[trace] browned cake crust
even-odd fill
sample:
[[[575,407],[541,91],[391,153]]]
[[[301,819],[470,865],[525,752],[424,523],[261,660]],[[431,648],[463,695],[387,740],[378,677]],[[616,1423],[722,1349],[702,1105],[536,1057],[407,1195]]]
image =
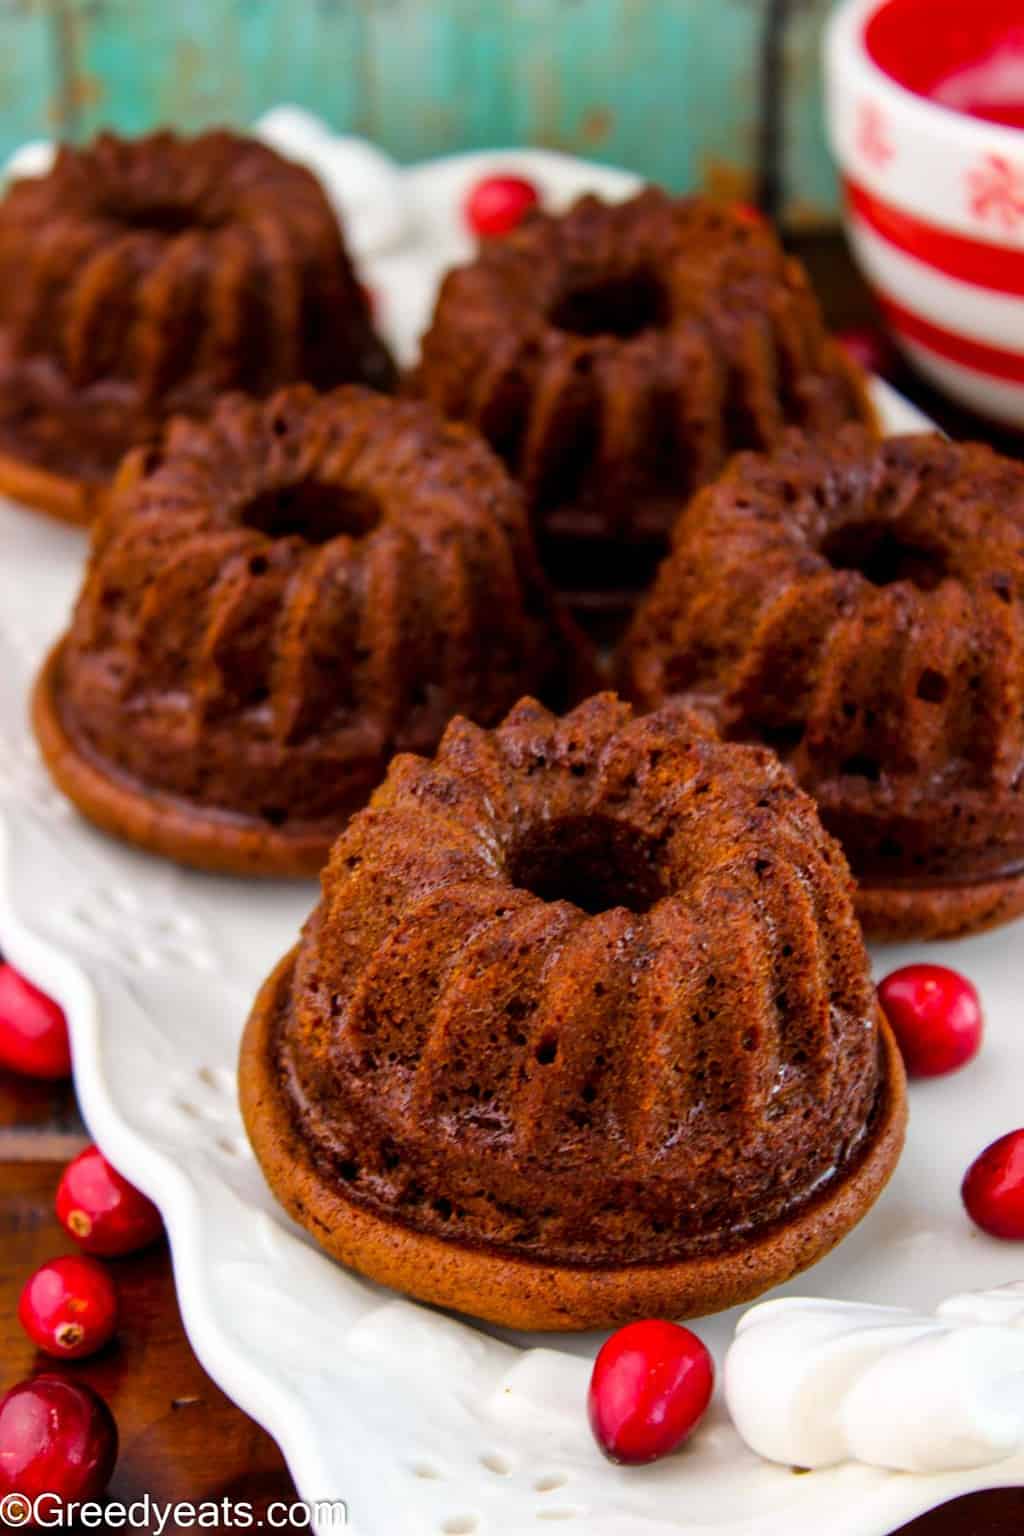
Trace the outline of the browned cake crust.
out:
[[[83,480],[71,475],[65,475],[0,451],[0,495],[49,514],[62,521],[77,525],[84,525],[92,522],[104,505],[109,490],[106,484]]]
[[[625,691],[646,709],[674,695],[699,705],[728,737],[775,746],[817,803],[824,823],[842,843],[860,887],[859,907],[868,933],[883,938],[951,937],[1007,920],[1024,909],[1024,469],[979,445],[957,445],[933,435],[876,442],[850,427],[829,445],[792,437],[774,458],[742,455],[716,484],[699,494],[677,528],[674,545],[623,646],[621,676]]]
[[[298,945],[265,984],[246,1029],[241,1058],[241,1104],[252,1143],[275,1195],[327,1250],[363,1273],[418,1297],[514,1327],[562,1329],[607,1326],[640,1315],[692,1316],[746,1300],[818,1259],[864,1214],[892,1172],[902,1144],[906,1110],[902,1064],[877,1005],[841,854],[818,824],[812,805],[769,752],[723,744],[676,706],[638,719],[612,695],[599,695],[561,719],[524,700],[494,733],[455,720],[434,761],[405,756],[337,843],[323,878],[323,896]]]
[[[162,857],[215,873],[272,877],[315,877],[326,861],[334,836],[320,825],[307,829],[294,826],[280,832],[267,824],[199,807],[117,776],[115,769],[91,757],[66,730],[59,701],[63,642],[51,651],[35,685],[32,702],[32,721],[44,760],[57,786],[89,820],[105,832]],[[365,798],[355,795],[348,808],[355,811]]]
[[[298,379],[326,388],[350,380],[387,388],[394,380],[393,363],[372,328],[367,302],[347,256],[335,216],[314,176],[257,141],[215,130],[189,140],[165,131],[129,142],[105,133],[85,149],[62,148],[49,174],[15,181],[0,202],[0,491],[73,522],[93,517],[123,452],[149,439],[172,414],[203,414],[221,391],[237,388],[258,396]]]
[[[495,722],[528,685],[563,703],[587,670],[586,653],[550,598],[537,566],[519,492],[485,444],[420,403],[395,401],[351,385],[324,396],[296,385],[261,404],[235,395],[220,400],[207,426],[179,418],[158,444],[128,456],[94,535],[90,563],[69,632],[52,653],[37,685],[34,715],[40,745],[56,782],[87,816],[108,831],[180,862],[245,874],[316,874],[348,815],[366,800],[396,750],[432,751],[452,714],[462,710],[485,722]]]
[[[1024,876],[1019,875],[1000,880],[915,890],[893,887],[859,885],[855,898],[856,910],[866,932],[879,941],[896,942],[954,939],[1004,924],[1024,913]]]
[[[645,586],[686,496],[718,473],[734,450],[774,445],[787,425],[830,433],[849,420],[873,421],[862,377],[827,334],[804,269],[785,254],[769,227],[701,198],[674,199],[650,187],[625,203],[610,206],[589,195],[562,216],[536,214],[506,239],[486,241],[473,263],[447,275],[412,385],[449,415],[477,425],[525,486],[545,562],[558,585],[574,593]]]
[[[749,1301],[821,1260],[865,1214],[888,1182],[903,1144],[906,1110],[901,1061],[887,1025],[879,1021],[889,1086],[868,1146],[847,1179],[789,1223],[722,1255],[668,1262],[588,1269],[521,1259],[421,1233],[392,1217],[378,1215],[347,1198],[344,1183],[323,1175],[298,1131],[273,1064],[274,1035],[289,1001],[296,952],[286,956],[262,990],[243,1037],[240,1070],[240,1094],[247,1131],[269,1185],[282,1205],[335,1259],[379,1282],[418,1299],[509,1327],[533,1331],[568,1331],[613,1327],[641,1317],[694,1318]]]

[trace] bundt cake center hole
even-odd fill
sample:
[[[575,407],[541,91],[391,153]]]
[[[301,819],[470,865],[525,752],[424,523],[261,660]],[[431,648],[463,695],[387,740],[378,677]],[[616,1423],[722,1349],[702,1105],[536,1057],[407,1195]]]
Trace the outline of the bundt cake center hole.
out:
[[[170,238],[198,229],[212,229],[222,226],[223,218],[212,208],[200,201],[176,200],[172,197],[151,202],[122,200],[119,193],[104,210],[107,216],[134,233],[150,233]]]
[[[585,337],[607,335],[626,339],[666,325],[670,317],[669,296],[656,274],[643,268],[628,273],[612,275],[571,287],[559,297],[549,317],[552,325],[564,332]]]
[[[359,539],[372,531],[380,520],[381,510],[374,498],[363,492],[328,484],[314,479],[307,479],[294,484],[279,486],[266,490],[246,504],[240,516],[244,525],[274,539],[297,537],[312,545],[321,545],[343,535]]]
[[[533,827],[522,835],[507,859],[507,871],[514,884],[546,902],[568,901],[592,916],[619,906],[639,914],[646,911],[668,893],[661,871],[661,847],[655,840],[610,817],[594,816],[563,818]]]
[[[946,561],[941,551],[904,536],[898,527],[883,522],[861,521],[848,524],[837,529],[827,538],[821,552],[835,569],[857,571],[875,586],[882,587],[899,582],[907,582],[924,591],[934,590],[949,573]]]

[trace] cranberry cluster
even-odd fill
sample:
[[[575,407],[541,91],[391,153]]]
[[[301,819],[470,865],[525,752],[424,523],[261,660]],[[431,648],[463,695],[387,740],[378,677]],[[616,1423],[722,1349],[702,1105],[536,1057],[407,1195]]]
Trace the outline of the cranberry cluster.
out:
[[[936,964],[915,964],[893,972],[883,980],[878,989],[880,1002],[897,1038],[910,1077],[932,1077],[958,1070],[975,1057],[982,1043],[983,1021],[980,999],[973,985],[957,972]],[[960,1191],[966,1210],[976,1225],[991,1236],[1006,1240],[1024,1241],[1024,1129],[1016,1129],[998,1138],[977,1157],[965,1175]]]
[[[56,1359],[74,1361],[96,1353],[110,1342],[117,1328],[118,1298],[114,1278],[100,1259],[130,1254],[159,1238],[163,1227],[156,1207],[121,1176],[94,1145],[86,1148],[63,1170],[56,1194],[56,1215],[80,1251],[51,1259],[28,1277],[20,1296],[18,1316],[25,1333],[41,1352]],[[117,1458],[118,1434],[110,1408],[92,1388],[67,1376],[46,1372],[17,1383],[0,1400],[0,1497],[20,1496],[27,1506],[44,1492],[66,1501],[98,1498],[108,1485]],[[60,1007],[6,963],[0,962],[0,1066],[33,1077],[55,1079],[70,1074],[71,1056],[66,1020]]]

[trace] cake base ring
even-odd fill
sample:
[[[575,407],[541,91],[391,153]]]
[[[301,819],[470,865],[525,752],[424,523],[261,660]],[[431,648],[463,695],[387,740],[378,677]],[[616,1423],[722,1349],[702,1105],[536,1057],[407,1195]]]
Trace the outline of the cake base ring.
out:
[[[905,1079],[900,1055],[884,1018],[880,1018],[883,1096],[868,1148],[851,1174],[787,1225],[734,1252],[658,1265],[621,1266],[605,1269],[549,1265],[445,1241],[381,1217],[347,1199],[321,1174],[294,1124],[273,1060],[274,1027],[290,990],[297,949],[285,957],[261,988],[243,1035],[240,1059],[240,1103],[248,1135],[271,1191],[288,1212],[309,1229],[327,1253],[371,1279],[422,1301],[464,1312],[495,1324],[530,1331],[567,1331],[606,1328],[642,1316],[695,1317],[746,1302],[817,1262],[858,1222],[893,1173],[903,1143],[907,1114]]]
[[[0,454],[0,494],[70,524],[81,526],[90,524],[102,510],[109,488],[108,484],[89,482],[70,474],[59,474],[9,450]]]
[[[83,754],[65,727],[59,704],[59,676],[64,642],[52,649],[35,684],[32,700],[32,722],[43,757],[56,784],[89,821],[111,835],[173,861],[213,873],[280,878],[316,877],[325,863],[338,829],[302,828],[290,831],[228,813],[207,812],[173,796],[132,784]]]
[[[1024,913],[1024,872],[990,880],[917,888],[858,885],[855,894],[855,910],[868,939],[877,942],[904,942],[961,938],[1004,924]]]

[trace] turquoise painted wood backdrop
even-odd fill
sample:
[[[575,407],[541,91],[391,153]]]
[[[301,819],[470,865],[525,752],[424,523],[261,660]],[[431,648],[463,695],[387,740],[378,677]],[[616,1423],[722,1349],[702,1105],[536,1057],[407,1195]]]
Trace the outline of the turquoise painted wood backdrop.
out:
[[[526,144],[550,146],[630,167],[675,188],[708,187],[732,195],[749,196],[769,157],[775,164],[785,210],[792,219],[817,218],[834,210],[834,182],[821,127],[819,34],[832,0],[0,0],[0,157],[25,139],[60,135],[79,141],[105,125],[135,133],[166,122],[188,129],[223,121],[244,125],[276,102],[295,101],[323,115],[334,127],[368,135],[404,161],[465,148]]]

